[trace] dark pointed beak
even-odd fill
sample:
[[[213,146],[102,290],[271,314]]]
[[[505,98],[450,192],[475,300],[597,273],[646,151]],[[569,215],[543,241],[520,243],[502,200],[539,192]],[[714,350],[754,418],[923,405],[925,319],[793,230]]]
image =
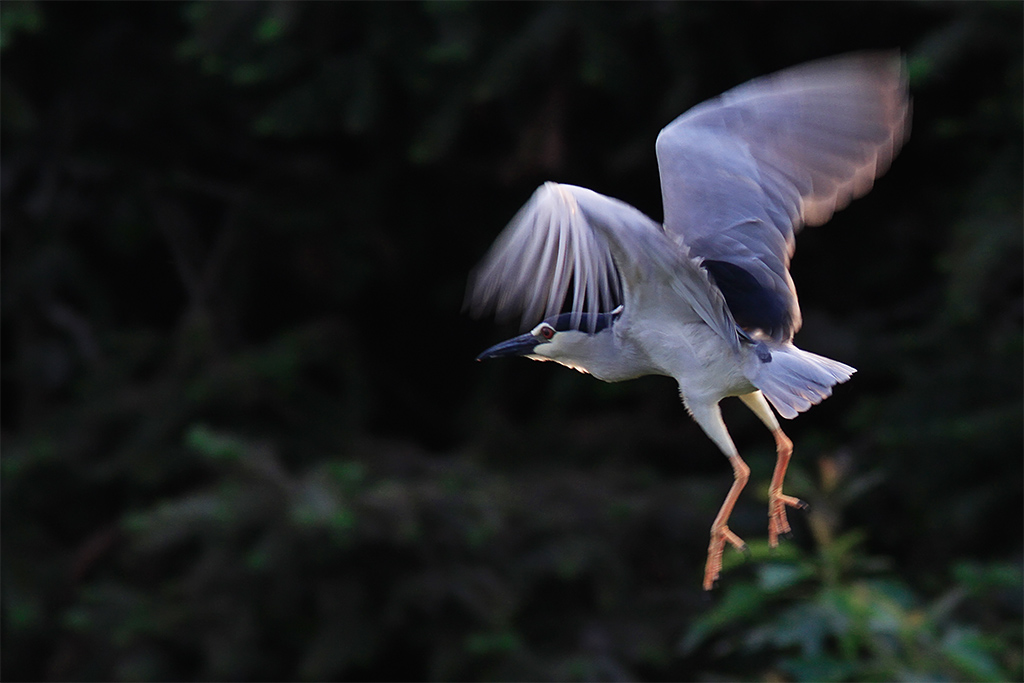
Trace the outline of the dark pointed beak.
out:
[[[500,343],[489,348],[480,354],[477,358],[478,361],[493,358],[509,356],[518,356],[527,355],[533,352],[538,343],[537,339],[530,333],[526,333]]]

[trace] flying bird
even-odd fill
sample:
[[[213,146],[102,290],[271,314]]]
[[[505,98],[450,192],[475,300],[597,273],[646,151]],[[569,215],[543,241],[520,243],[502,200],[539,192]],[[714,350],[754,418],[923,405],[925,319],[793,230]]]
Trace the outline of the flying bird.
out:
[[[652,374],[675,378],[686,410],[730,461],[735,479],[712,525],[702,587],[710,591],[719,577],[725,543],[745,550],[745,543],[728,528],[729,516],[750,474],[731,438],[718,408],[721,399],[736,395],[773,433],[778,456],[769,488],[768,537],[771,548],[790,530],[786,509],[806,507],[799,499],[783,494],[783,482],[793,447],[772,410],[788,420],[823,400],[856,371],[848,365],[795,347],[792,339],[802,324],[796,289],[788,269],[799,229],[826,223],[835,212],[869,191],[875,179],[885,172],[909,134],[910,104],[905,64],[897,52],[861,52],[810,62],[750,81],[688,110],[660,131],[656,144],[665,219],[661,225],[632,206],[585,188],[551,182],[542,185],[509,223],[471,276],[466,303],[475,314],[494,311],[500,319],[520,315],[526,333],[486,349],[478,359],[517,355],[559,363],[612,383]]]

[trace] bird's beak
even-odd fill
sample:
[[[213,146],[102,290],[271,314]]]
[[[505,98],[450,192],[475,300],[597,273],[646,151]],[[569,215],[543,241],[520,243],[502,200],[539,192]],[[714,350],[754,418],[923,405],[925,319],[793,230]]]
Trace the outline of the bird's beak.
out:
[[[480,354],[477,358],[478,361],[493,358],[509,356],[521,356],[531,354],[537,345],[539,343],[532,333],[526,333],[500,343],[489,348]]]

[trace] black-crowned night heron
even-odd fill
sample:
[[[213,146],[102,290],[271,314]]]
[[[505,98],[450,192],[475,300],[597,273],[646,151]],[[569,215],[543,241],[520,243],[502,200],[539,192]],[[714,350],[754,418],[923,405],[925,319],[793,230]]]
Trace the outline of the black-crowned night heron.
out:
[[[479,359],[513,355],[558,362],[612,383],[651,374],[674,377],[688,412],[731,462],[735,479],[712,526],[703,586],[710,590],[719,576],[725,542],[744,550],[744,542],[727,527],[731,511],[750,474],[720,416],[719,401],[737,395],[774,434],[778,456],[769,490],[769,543],[773,548],[790,529],[785,508],[805,505],[781,490],[792,448],[769,405],[789,419],[831,395],[833,385],[849,379],[855,368],[797,348],[791,341],[802,323],[797,296],[788,268],[794,249],[794,234],[804,225],[822,225],[839,209],[868,191],[905,141],[909,128],[909,95],[903,62],[896,52],[855,53],[805,64],[750,81],[691,109],[661,130],[656,145],[664,207],[663,226],[627,204],[584,188],[550,182],[542,185],[506,228],[472,276],[467,301],[475,313],[494,309],[500,318],[520,314],[528,332],[484,351]],[[572,309],[559,315],[572,284]]]

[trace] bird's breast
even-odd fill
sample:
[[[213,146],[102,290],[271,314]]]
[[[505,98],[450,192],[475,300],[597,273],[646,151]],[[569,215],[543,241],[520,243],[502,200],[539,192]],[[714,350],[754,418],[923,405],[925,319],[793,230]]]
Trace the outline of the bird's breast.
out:
[[[708,326],[701,323],[684,322],[676,325],[664,325],[638,335],[636,343],[659,373],[676,378],[683,396],[703,395],[717,399],[751,392],[755,389],[743,372],[742,356],[730,345]]]

